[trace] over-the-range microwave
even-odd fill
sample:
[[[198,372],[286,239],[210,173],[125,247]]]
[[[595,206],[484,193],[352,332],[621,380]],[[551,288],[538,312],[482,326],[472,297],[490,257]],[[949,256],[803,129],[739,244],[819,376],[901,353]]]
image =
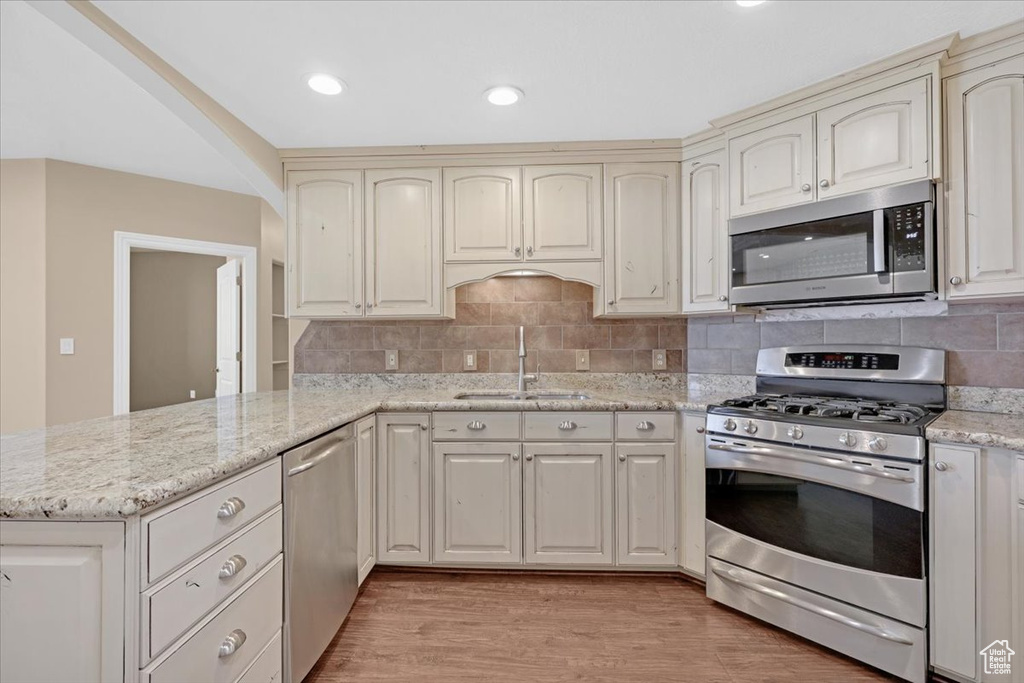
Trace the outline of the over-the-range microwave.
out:
[[[932,181],[919,181],[729,220],[731,259],[730,302],[764,308],[853,303],[860,301],[934,299],[936,292],[936,230],[933,210],[935,190]]]

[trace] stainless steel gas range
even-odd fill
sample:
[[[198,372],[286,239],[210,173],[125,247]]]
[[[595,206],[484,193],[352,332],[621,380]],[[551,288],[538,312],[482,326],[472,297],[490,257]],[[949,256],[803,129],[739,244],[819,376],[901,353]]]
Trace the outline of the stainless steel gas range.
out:
[[[944,350],[901,347],[834,345],[761,349],[757,363],[757,394],[709,406],[706,429],[706,512],[707,596],[910,681],[926,681],[927,645],[925,427],[945,409]]]

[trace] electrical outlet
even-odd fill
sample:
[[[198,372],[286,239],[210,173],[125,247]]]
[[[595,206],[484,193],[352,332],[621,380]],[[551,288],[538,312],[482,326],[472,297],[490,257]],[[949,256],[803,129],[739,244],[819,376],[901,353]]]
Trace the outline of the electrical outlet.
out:
[[[477,354],[475,350],[467,350],[463,352],[463,370],[468,371],[477,371]]]
[[[74,348],[75,346],[75,342],[74,338],[60,338],[59,347],[59,351],[60,355],[73,355],[75,352]]]
[[[190,390],[189,391],[189,398],[192,399],[196,399],[196,390],[192,389]]]
[[[667,370],[667,363],[666,350],[660,349],[652,350],[652,370]]]
[[[399,365],[398,356],[398,350],[385,350],[385,370],[397,370]]]
[[[589,350],[575,350],[576,368],[577,371],[590,371],[590,355]]]

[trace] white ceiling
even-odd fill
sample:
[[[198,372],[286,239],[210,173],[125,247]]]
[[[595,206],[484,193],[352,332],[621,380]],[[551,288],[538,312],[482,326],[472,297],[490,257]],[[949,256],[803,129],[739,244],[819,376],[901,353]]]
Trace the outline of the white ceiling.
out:
[[[6,0],[0,1],[0,158],[52,158],[250,194],[257,194],[240,173],[186,124],[109,63],[25,3]]]

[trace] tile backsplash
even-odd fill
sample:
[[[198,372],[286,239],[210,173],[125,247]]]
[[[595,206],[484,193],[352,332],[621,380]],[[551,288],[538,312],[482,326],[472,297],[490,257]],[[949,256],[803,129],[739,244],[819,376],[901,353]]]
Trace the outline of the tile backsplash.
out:
[[[685,373],[688,322],[681,318],[594,320],[593,315],[593,287],[546,277],[500,277],[456,288],[456,318],[452,321],[312,321],[295,346],[294,359],[296,373],[376,373],[385,372],[385,350],[399,350],[399,373],[438,373],[462,372],[464,350],[477,351],[477,372],[505,373],[518,371],[517,328],[521,325],[526,327],[527,372],[535,372],[539,361],[541,373],[576,372],[575,350],[590,350],[590,373],[652,372],[652,349],[667,350],[667,373]]]
[[[722,316],[688,319],[687,368],[688,373],[754,374],[757,350],[766,347],[829,343],[906,345],[947,349],[947,383],[951,385],[1024,388],[1024,303],[967,303],[950,305],[948,316],[769,322],[758,322],[750,315]]]

